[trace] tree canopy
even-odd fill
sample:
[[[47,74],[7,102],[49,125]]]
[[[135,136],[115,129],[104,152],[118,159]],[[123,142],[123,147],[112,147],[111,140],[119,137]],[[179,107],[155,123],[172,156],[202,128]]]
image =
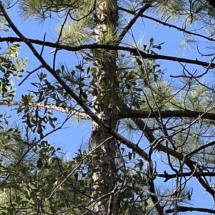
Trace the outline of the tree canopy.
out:
[[[11,110],[0,113],[0,215],[15,214],[30,214],[34,215],[45,214],[95,214],[99,215],[154,214],[162,215],[166,214],[203,213],[215,214],[213,207],[215,196],[215,170],[214,166],[215,156],[215,88],[214,84],[215,4],[213,0],[137,0],[133,1],[121,0],[6,0],[0,3],[0,30],[2,34],[0,38],[2,52],[0,56],[0,103],[3,110]],[[64,151],[49,139],[53,133],[61,134],[61,130],[72,126],[72,122],[81,123],[90,122],[92,130],[86,147],[81,147],[81,143],[74,143],[70,131],[65,139],[71,144],[80,144],[80,148],[71,158],[67,158]],[[21,31],[21,26],[16,25],[16,19],[22,19],[31,28],[32,19],[38,22],[38,33],[34,38],[30,38]],[[159,34],[165,35],[165,41],[158,41],[157,35],[143,40],[142,30],[148,32],[150,24],[162,26]],[[51,20],[59,21],[55,29],[55,39],[48,39],[46,34],[52,34],[48,30],[44,36],[39,30],[41,25]],[[202,197],[202,204],[195,204],[199,194],[195,189],[198,185],[211,204],[206,204]],[[37,63],[27,56],[21,57],[23,45],[27,46]],[[173,42],[180,50],[192,49],[190,53],[173,52],[169,44]],[[20,120],[15,124],[9,119],[15,115]],[[22,85],[28,86],[18,96],[19,90]],[[18,10],[19,16],[14,19],[13,12]],[[175,36],[180,36],[182,40],[179,44]],[[29,72],[26,65],[31,65],[33,69]]]

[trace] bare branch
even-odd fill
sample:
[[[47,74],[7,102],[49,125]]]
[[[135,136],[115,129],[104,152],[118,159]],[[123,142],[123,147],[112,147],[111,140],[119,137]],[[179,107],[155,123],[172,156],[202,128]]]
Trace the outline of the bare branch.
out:
[[[213,214],[215,214],[215,210],[204,208],[187,207],[183,206],[177,206],[177,211],[180,212],[195,211],[200,212],[204,212],[205,214],[205,212]],[[164,212],[168,213],[173,213],[175,209],[169,209]]]
[[[186,33],[190,35],[199,36],[197,37],[203,38],[210,41],[215,41],[215,39],[213,38],[208,37],[201,34],[189,31],[184,28],[181,28],[176,26],[160,20],[153,17],[142,14],[141,15],[140,17],[142,17],[156,22],[157,23],[161,24],[170,28],[173,28],[179,31]],[[118,6],[119,10],[126,12],[135,16],[137,13],[134,11],[129,10],[125,8],[119,7]]]
[[[47,104],[30,102],[30,103],[27,104],[31,107],[38,107],[39,109],[44,108],[48,108],[46,109],[57,111],[62,113],[66,113],[71,115],[75,115],[84,119],[89,119],[89,116],[82,111],[71,108],[65,108],[59,107],[55,105],[51,104]],[[0,105],[13,106],[19,106],[23,104],[21,101],[14,101],[0,100]]]
[[[202,117],[200,118],[204,119],[215,120],[215,113],[209,113],[199,112],[188,110],[172,110],[156,111],[150,112],[152,111],[131,110],[132,109],[128,110],[128,108],[125,112],[121,112],[118,114],[120,119],[127,118],[154,118],[158,117],[167,118],[172,117],[172,118],[176,117],[181,118],[185,117],[192,118],[196,118],[202,115]]]
[[[137,20],[149,7],[150,9],[151,4],[145,4],[139,11],[138,13],[134,15],[134,16],[130,21],[128,24],[123,30],[119,36],[120,40],[121,41],[124,37],[126,34],[131,28],[134,24],[134,22],[135,24]]]
[[[164,182],[166,182],[171,179],[178,177],[182,177],[191,176],[191,175],[196,177],[199,176],[215,176],[215,173],[213,172],[198,172],[192,173],[194,172],[181,173],[173,174],[169,174],[165,171],[164,170],[164,174],[159,174],[155,173],[154,176],[157,177],[165,178]]]
[[[161,144],[162,140],[164,140],[166,137],[155,139],[151,134],[150,136],[151,140],[150,142],[154,149],[161,151],[170,155],[176,158],[181,161],[185,162],[185,163],[189,168],[192,171],[190,172],[194,172],[195,170],[195,166],[199,164],[191,160],[182,154],[168,147]],[[211,194],[214,199],[215,197],[215,191],[205,182],[201,176],[196,176],[197,179],[201,185],[205,188],[207,192]],[[150,131],[151,130],[147,128],[144,122],[141,122],[141,124],[139,119],[137,125],[141,130],[146,131],[147,131],[147,135],[151,133]]]
[[[105,48],[103,49],[116,50],[126,51],[136,56],[140,56],[145,59],[150,58],[150,59],[161,60],[165,60],[178,62],[192,64],[206,67],[210,65],[210,68],[214,68],[215,64],[213,63],[209,63],[197,60],[193,60],[185,58],[175,57],[163,55],[155,54],[157,55],[151,54],[147,54],[142,51],[137,49],[138,48],[133,48],[122,46],[107,45],[97,44],[91,44],[78,46],[74,47],[57,44],[58,43],[49,42],[38,40],[27,38],[25,36],[25,40],[28,40],[30,43],[39,45],[43,45],[54,48],[59,49],[61,49],[69,51],[80,51],[86,49]],[[0,42],[24,42],[21,38],[13,37],[0,37]]]

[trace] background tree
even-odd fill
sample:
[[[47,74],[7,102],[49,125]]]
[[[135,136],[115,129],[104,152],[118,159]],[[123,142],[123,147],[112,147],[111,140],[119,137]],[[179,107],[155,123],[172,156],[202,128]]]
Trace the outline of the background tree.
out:
[[[2,105],[18,105],[17,111],[24,126],[24,132],[28,138],[29,130],[36,135],[33,140],[23,138],[19,129],[8,129],[2,136],[7,138],[2,143],[5,149],[2,158],[2,210],[2,214],[106,214],[167,214],[194,211],[215,213],[212,208],[190,206],[189,202],[195,197],[189,183],[194,177],[214,201],[214,101],[213,69],[215,65],[213,49],[214,37],[214,10],[212,1],[197,0],[183,1],[175,0],[153,1],[118,1],[114,0],[80,1],[21,0],[17,3],[24,18],[34,17],[42,21],[47,19],[61,17],[61,23],[57,29],[58,37],[55,42],[28,38],[20,31],[8,14],[14,2],[8,1],[0,3],[2,30],[8,31],[7,26],[16,33],[18,37],[1,37],[0,42],[8,42],[7,51],[1,55],[2,67],[1,89]],[[133,38],[132,29],[135,23],[141,19],[150,20],[173,29],[184,35],[183,45],[192,46],[196,56],[191,59],[164,55],[156,53],[162,49],[163,43],[159,44],[152,38],[146,43],[138,43],[134,38],[133,45],[127,43],[126,37],[129,33]],[[92,120],[92,131],[87,151],[80,150],[72,160],[66,161],[53,146],[48,143],[47,139],[50,134],[63,128],[72,117],[78,117],[79,121]],[[40,63],[32,72],[23,73],[26,60],[18,58],[19,46],[16,42],[24,42]],[[23,94],[20,101],[14,101],[14,92],[12,78],[16,76],[21,77],[21,73],[25,75],[19,84],[25,83],[32,74],[37,74],[37,78],[31,83],[34,88]],[[173,61],[181,66],[179,75],[172,70],[171,81],[164,76],[164,70],[160,68],[158,60]],[[69,51],[67,55],[73,57],[72,51],[77,55],[77,65],[70,70],[70,64],[58,63],[58,54],[63,51]],[[44,47],[52,47],[53,63],[47,62],[44,56]],[[207,48],[207,54],[202,53],[197,43],[198,38],[211,46]],[[166,189],[159,190],[160,177]],[[41,45],[41,50],[35,48],[34,44]],[[55,111],[63,112],[59,118]],[[170,190],[169,181],[173,184]],[[12,150],[14,146],[18,149]]]

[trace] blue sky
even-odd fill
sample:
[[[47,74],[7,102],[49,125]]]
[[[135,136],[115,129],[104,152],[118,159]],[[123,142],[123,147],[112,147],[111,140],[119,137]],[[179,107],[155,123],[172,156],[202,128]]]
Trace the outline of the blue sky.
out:
[[[178,50],[179,45],[183,39],[183,35],[175,30],[170,28],[165,28],[151,21],[150,22],[144,19],[135,24],[132,30],[136,38],[139,39],[144,35],[143,42],[148,43],[152,36],[155,40],[155,44],[165,42],[162,50],[157,53],[161,54],[195,59],[196,57],[193,51],[188,49],[182,49]],[[91,127],[89,122],[78,124],[70,120],[66,126],[67,128],[53,134],[48,137],[48,140],[55,145],[59,145],[63,147],[65,152],[72,157],[77,149],[81,146],[81,144],[87,147],[87,143],[90,137]],[[12,19],[21,32],[27,37],[35,39],[43,39],[44,33],[46,33],[46,41],[54,41],[58,38],[55,32],[55,28],[58,23],[57,20],[47,21],[42,24],[33,20],[22,21],[21,17],[18,17],[16,9],[13,9],[12,15]],[[190,180],[189,184],[194,187],[194,197],[193,204],[202,207],[213,206],[211,198],[206,195],[205,191],[201,189],[196,180]],[[164,70],[164,76],[168,79],[170,79],[170,75],[175,75],[181,73],[181,66],[176,62],[160,61],[159,62]],[[20,56],[24,58],[28,57],[29,61],[28,62],[27,70],[30,71],[36,68],[39,64],[28,48],[22,42]],[[65,52],[60,53],[58,59],[58,63],[70,62],[71,69],[77,60],[72,58],[71,53]],[[17,98],[28,89],[31,87],[28,80],[21,85],[23,86],[17,87]],[[48,53],[53,49],[51,48],[44,48],[44,57],[48,63],[52,64],[53,55]],[[128,36],[125,41],[132,42],[132,38]],[[199,46],[203,47],[204,45],[200,39],[199,42]],[[19,118],[15,116],[12,120],[16,121]],[[11,31],[9,35],[15,36]],[[193,68],[193,66],[189,66],[187,67]],[[34,80],[33,75],[31,80]],[[194,214],[200,214],[199,212]]]

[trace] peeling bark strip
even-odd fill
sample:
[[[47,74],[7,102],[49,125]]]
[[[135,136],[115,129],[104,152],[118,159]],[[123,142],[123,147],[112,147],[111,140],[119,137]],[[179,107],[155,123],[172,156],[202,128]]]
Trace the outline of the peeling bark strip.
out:
[[[96,148],[99,144],[104,143],[94,155],[93,158],[93,164],[96,172],[93,175],[94,187],[94,191],[92,194],[92,200],[94,203],[90,209],[97,215],[118,215],[118,203],[117,198],[106,194],[114,190],[115,184],[115,155],[117,150],[116,141],[112,136],[108,130],[93,122],[92,127],[92,132],[89,144],[90,150]],[[110,127],[110,129],[116,129],[117,117],[114,104],[115,96],[115,78],[114,78],[116,70],[116,51],[100,49],[96,49],[95,53],[93,53],[94,61],[94,65],[96,69],[96,74],[93,78],[92,82],[98,94],[94,98],[94,111],[100,119]],[[116,28],[118,21],[117,0],[107,0],[105,1],[98,1],[96,9],[96,21],[95,34],[96,32],[95,40],[97,44],[107,44],[112,42],[106,40],[106,34],[112,34],[109,36],[114,36],[114,29]],[[105,195],[107,196],[100,201],[96,202],[97,198]]]

